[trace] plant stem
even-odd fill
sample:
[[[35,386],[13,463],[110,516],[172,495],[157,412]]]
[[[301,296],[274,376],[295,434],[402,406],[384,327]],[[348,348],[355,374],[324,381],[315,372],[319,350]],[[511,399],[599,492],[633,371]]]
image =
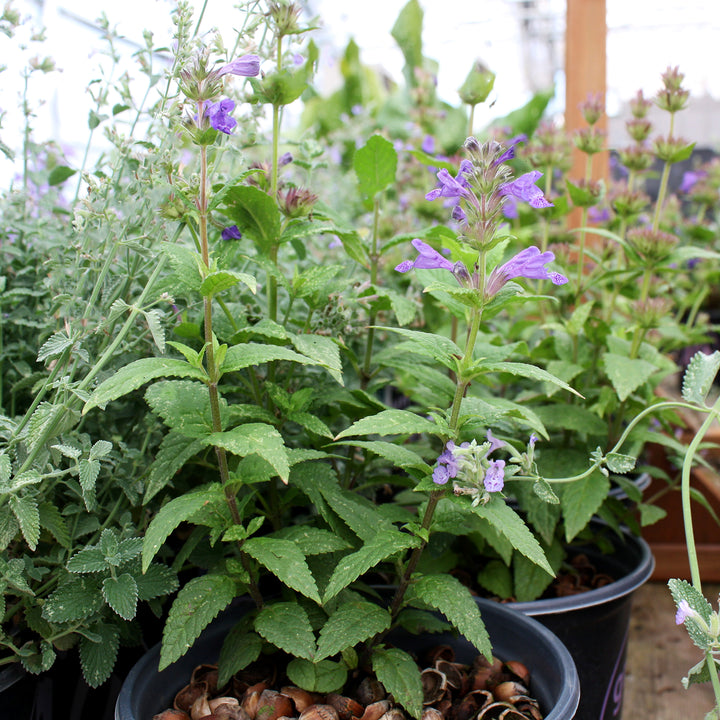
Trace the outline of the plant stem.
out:
[[[373,208],[372,245],[370,256],[370,281],[373,288],[376,284],[377,280],[379,259],[378,252],[379,203],[379,194],[374,197]],[[376,313],[371,311],[368,320],[369,325],[367,339],[361,382],[361,388],[365,389],[369,381],[375,330]]]

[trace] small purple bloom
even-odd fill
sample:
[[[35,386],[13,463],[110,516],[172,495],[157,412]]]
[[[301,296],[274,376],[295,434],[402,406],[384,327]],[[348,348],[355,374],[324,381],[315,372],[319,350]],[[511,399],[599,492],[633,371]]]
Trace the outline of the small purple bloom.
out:
[[[492,435],[491,430],[487,429],[486,438],[489,443],[490,441],[490,448],[487,453],[487,455],[504,446],[505,444],[504,442],[496,438]]]
[[[593,206],[588,209],[588,218],[591,222],[598,223],[602,223],[607,221],[611,219],[610,209],[607,207],[600,208]]]
[[[424,269],[444,269],[452,271],[455,265],[426,243],[419,239],[413,239],[412,244],[419,253],[415,261],[405,260],[395,267],[395,270],[402,273],[406,273],[413,268]]]
[[[498,492],[502,490],[504,485],[504,474],[505,460],[495,460],[490,462],[484,478],[484,487],[489,492]]]
[[[682,181],[679,190],[680,192],[687,193],[691,192],[695,185],[700,181],[707,177],[707,172],[703,171],[688,171],[683,174]]]
[[[504,144],[507,148],[505,151],[492,165],[496,165],[514,158],[515,154],[515,146],[521,142],[527,141],[527,135],[523,133],[515,136],[504,142]]]
[[[258,56],[250,54],[239,57],[233,60],[229,63],[220,68],[217,72],[217,76],[221,77],[227,74],[249,77],[258,75],[260,68],[260,61]]]
[[[455,221],[461,223],[465,223],[467,220],[466,214],[459,204],[455,205],[452,211],[451,216]]]
[[[223,229],[221,233],[221,238],[224,240],[239,240],[243,237],[236,224]]]
[[[235,102],[231,99],[225,98],[217,102],[207,102],[205,109],[205,115],[214,129],[225,134],[231,134],[238,122],[228,114],[235,108]]]
[[[425,153],[430,154],[434,153],[435,145],[435,138],[431,135],[426,135],[422,141],[421,148]]]
[[[464,175],[473,171],[472,162],[463,159],[457,176],[454,179],[446,169],[442,169],[437,173],[437,177],[440,183],[440,187],[435,188],[426,194],[425,198],[430,201],[434,200],[440,197],[451,198],[457,198],[464,197],[470,194],[469,183]]]
[[[691,608],[687,600],[681,600],[678,606],[675,618],[675,623],[678,625],[682,624],[686,619],[695,615],[695,611]]]
[[[530,448],[534,448],[535,445],[537,441],[537,437],[534,432],[530,434],[529,443]]]
[[[519,215],[518,204],[516,198],[511,195],[508,195],[502,209],[504,217],[510,220],[518,219]]]
[[[544,175],[536,169],[523,175],[516,179],[501,186],[499,191],[501,195],[509,195],[530,204],[530,206],[536,209],[544,208],[554,206],[545,198],[541,189],[536,186],[536,182]]]
[[[278,163],[279,167],[283,167],[292,162],[294,158],[290,152],[286,152],[279,158]]]
[[[328,248],[331,249],[342,247],[343,245],[341,240],[337,235],[333,235],[332,238],[333,238],[329,244],[328,243]]]
[[[542,253],[535,245],[523,250],[516,255],[503,265],[493,269],[488,280],[485,293],[487,297],[492,297],[511,279],[518,277],[523,277],[527,279],[550,279],[554,285],[564,284],[569,280],[560,273],[549,271],[545,268],[546,264],[552,262],[555,258],[554,254],[549,251]]]

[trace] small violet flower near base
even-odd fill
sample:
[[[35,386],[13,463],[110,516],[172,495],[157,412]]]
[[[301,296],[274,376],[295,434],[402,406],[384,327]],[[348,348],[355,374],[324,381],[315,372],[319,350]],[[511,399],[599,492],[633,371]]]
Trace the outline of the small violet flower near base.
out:
[[[502,490],[504,485],[504,474],[505,460],[494,460],[490,462],[483,481],[485,489],[489,492],[498,492]]]
[[[231,99],[225,98],[217,102],[207,102],[205,109],[205,115],[214,129],[225,134],[231,134],[233,129],[237,126],[237,121],[228,114],[235,109],[235,102]]]
[[[678,605],[678,606],[675,618],[675,623],[679,625],[684,623],[686,619],[692,618],[697,614],[690,606],[687,600],[681,600]]]
[[[221,233],[222,240],[239,240],[242,238],[242,234],[238,229],[237,225],[233,225],[223,229]]]

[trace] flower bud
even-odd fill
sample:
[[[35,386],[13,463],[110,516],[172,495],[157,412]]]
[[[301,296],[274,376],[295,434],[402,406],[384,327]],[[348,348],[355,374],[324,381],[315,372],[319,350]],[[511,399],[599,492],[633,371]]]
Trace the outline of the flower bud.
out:
[[[644,97],[642,90],[639,90],[634,99],[630,101],[630,109],[634,118],[640,119],[645,118],[649,109],[652,105],[652,102]]]
[[[629,246],[636,252],[638,256],[648,264],[653,265],[667,258],[678,242],[678,238],[672,234],[650,228],[635,228],[627,232],[627,241]]]
[[[650,150],[640,145],[635,145],[619,151],[619,157],[622,164],[630,171],[641,172],[651,167],[654,161],[654,155]]]
[[[602,116],[604,112],[604,103],[602,93],[591,94],[593,93],[587,95],[587,100],[579,105],[580,109],[586,122],[591,126],[595,125]]]
[[[633,119],[626,121],[626,128],[632,139],[639,143],[644,142],[648,137],[652,128],[652,125],[650,121],[644,118],[633,118]]]
[[[591,125],[590,127],[581,129],[576,132],[573,138],[576,146],[580,151],[590,155],[600,152],[604,149],[604,143],[605,133]]]
[[[617,193],[611,200],[612,207],[616,214],[622,218],[626,219],[634,217],[640,214],[650,204],[650,198],[644,193],[640,191],[630,191],[627,188]]]
[[[314,205],[318,201],[318,196],[304,188],[290,187],[288,190],[278,195],[279,205],[281,210],[286,217],[291,218],[296,218],[306,216],[311,212]]]
[[[658,327],[663,318],[671,312],[673,305],[672,301],[666,297],[655,297],[633,303],[633,315],[637,320],[640,327],[647,329]]]
[[[267,14],[270,18],[279,36],[283,36],[298,33],[300,29],[298,21],[301,11],[299,6],[285,0],[276,0],[269,3],[269,10]]]
[[[486,67],[480,60],[476,60],[472,68],[458,92],[461,99],[464,103],[473,106],[484,102],[492,91],[496,75]]]
[[[668,137],[660,136],[653,141],[653,145],[656,155],[659,159],[669,163],[673,163],[678,162],[687,158],[692,150],[692,145],[689,145],[685,139],[681,138]]]

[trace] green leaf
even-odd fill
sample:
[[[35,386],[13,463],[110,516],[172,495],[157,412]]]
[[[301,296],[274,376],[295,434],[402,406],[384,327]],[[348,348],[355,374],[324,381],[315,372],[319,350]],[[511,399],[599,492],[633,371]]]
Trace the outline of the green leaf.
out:
[[[693,355],[683,377],[682,390],[682,398],[688,402],[703,405],[720,367],[720,351],[714,351],[710,356],[700,351]]]
[[[264,345],[257,343],[244,343],[246,344],[235,345],[229,348],[221,366],[221,373],[233,372],[244,368],[278,360],[282,360],[304,364],[316,364],[315,359],[307,357],[285,347],[276,345]]]
[[[145,504],[167,485],[169,484],[179,470],[183,468],[187,461],[203,449],[203,443],[197,439],[189,438],[179,432],[170,431],[163,439],[150,466],[143,502]]]
[[[58,186],[77,173],[77,170],[66,166],[59,165],[53,168],[48,177],[48,186]]]
[[[424,471],[430,472],[430,466],[415,452],[404,446],[382,441],[360,441],[355,440],[335,443],[339,445],[350,445],[353,447],[364,448],[388,460],[396,466],[402,468],[417,468]]]
[[[9,499],[10,506],[17,520],[23,535],[27,543],[31,550],[35,550],[40,534],[40,518],[38,504],[33,498],[26,495],[22,496],[18,495],[11,495]]]
[[[135,580],[137,586],[138,600],[145,601],[171,594],[178,588],[178,579],[176,573],[170,568],[164,565],[156,563],[152,563],[147,569],[145,573],[136,575]]]
[[[138,592],[135,580],[129,573],[124,573],[116,578],[110,577],[106,578],[103,582],[103,596],[110,607],[125,620],[129,620],[133,619],[136,613]]]
[[[626,400],[629,395],[649,379],[658,369],[656,365],[639,358],[630,358],[622,355],[606,352],[603,356],[603,363],[604,369],[616,392],[620,401]]]
[[[495,496],[486,504],[472,507],[472,512],[485,519],[502,535],[508,539],[513,547],[533,562],[541,567],[553,577],[553,571],[546,558],[543,550],[537,540],[520,517],[500,498]]]
[[[598,510],[608,495],[610,488],[610,480],[599,471],[595,471],[586,478],[555,486],[556,491],[560,498],[565,527],[566,541],[570,542],[589,522],[592,517]]]
[[[514,596],[514,589],[512,575],[510,569],[505,563],[499,560],[489,560],[478,574],[477,579],[479,584],[484,588],[499,598],[504,599]],[[545,577],[549,577],[545,572]]]
[[[222,575],[208,574],[191,579],[179,592],[169,612],[164,629],[160,658],[159,669],[163,669],[184,655],[208,624],[224,609],[228,606],[235,596],[235,584],[230,577]]]
[[[301,334],[293,336],[292,342],[296,350],[312,359],[318,364],[326,368],[330,374],[340,385],[344,384],[342,376],[342,364],[338,345],[335,341],[328,337],[312,334]]]
[[[408,653],[396,648],[374,650],[372,657],[372,666],[377,678],[385,688],[388,694],[393,696],[394,700],[402,706],[410,715],[419,720],[422,715],[423,692],[420,671],[415,661]]]
[[[364,197],[372,199],[378,193],[383,191],[394,182],[397,170],[397,154],[391,142],[377,133],[371,137],[365,145],[356,151],[353,160],[353,164],[358,180],[360,191]]]
[[[324,593],[323,602],[327,602],[360,576],[378,563],[390,557],[395,554],[416,546],[419,541],[411,535],[393,530],[381,530],[359,550],[346,556],[338,561],[328,583]]]
[[[316,650],[315,639],[309,618],[304,608],[300,604],[289,602],[279,602],[264,607],[258,614],[255,620],[255,630],[268,641],[291,655],[309,660],[313,660]]]
[[[232,287],[239,283],[243,283],[255,294],[257,287],[257,281],[253,276],[246,273],[225,270],[210,273],[205,278],[201,284],[200,289],[201,294],[205,297],[211,298],[216,294]]]
[[[190,377],[204,382],[208,379],[202,369],[193,367],[184,360],[165,358],[145,358],[133,362],[121,368],[112,376],[100,384],[95,390],[83,408],[83,415],[95,407],[103,407],[108,403],[137,389],[151,380],[160,377]]]
[[[94,641],[85,636],[80,640],[79,649],[80,660],[84,679],[90,687],[96,688],[103,684],[110,676],[116,662],[119,645],[119,631],[116,626],[108,624],[98,624],[91,627],[93,636],[99,638]]]
[[[278,242],[281,230],[280,215],[276,203],[269,195],[259,188],[252,186],[247,185],[233,187],[226,192],[225,200],[227,213],[243,233],[256,242],[262,251],[267,254],[272,246]]]
[[[52,593],[43,606],[42,613],[43,618],[53,623],[60,623],[83,619],[91,616],[102,608],[104,603],[97,579],[84,576],[61,585]]]
[[[332,656],[347,648],[354,646],[389,628],[391,621],[389,612],[373,603],[358,600],[344,603],[332,614],[320,632],[317,650],[316,660]]]
[[[224,497],[220,484],[207,489],[175,498],[161,508],[148,527],[143,541],[142,562],[142,570],[146,572],[152,560],[166,539],[175,529],[179,524],[187,520],[199,510],[208,504],[222,501]]]
[[[63,351],[74,344],[74,340],[63,332],[59,332],[52,335],[49,339],[44,342],[39,351],[37,357],[37,362],[43,362],[47,359],[61,355]]]
[[[451,339],[431,333],[401,328],[383,328],[408,338],[409,342],[401,344],[407,351],[428,357],[446,367],[455,369],[456,365],[454,358],[463,356],[463,351]]]
[[[631,472],[634,468],[636,463],[636,459],[635,457],[619,453],[608,453],[605,457],[605,462],[609,470],[614,473],[621,474],[625,474]]]
[[[101,549],[95,546],[89,546],[80,550],[69,559],[66,566],[68,571],[74,573],[84,573],[103,572],[108,570],[109,566],[104,553]]]
[[[49,531],[52,535],[63,548],[70,549],[71,545],[70,535],[65,520],[58,509],[51,503],[45,502],[40,504],[38,508],[40,525],[43,529]]]
[[[244,550],[278,577],[283,583],[319,603],[320,598],[316,583],[308,566],[304,555],[298,547],[288,540],[266,537],[259,537],[248,540],[243,546]]]
[[[287,540],[296,545],[305,556],[315,555],[345,550],[349,547],[346,542],[333,533],[327,530],[306,525],[295,525],[283,529],[275,534],[276,537]]]
[[[90,510],[94,507],[95,484],[100,471],[100,464],[97,459],[84,458],[78,461],[79,480],[83,493],[83,499],[87,509]]]
[[[235,673],[243,669],[255,661],[260,655],[263,643],[260,637],[254,633],[248,633],[243,624],[237,624],[228,634],[223,643],[218,662],[218,687],[224,687]]]
[[[583,396],[565,382],[543,369],[526,363],[507,362],[487,363],[481,360],[469,368],[468,375],[472,377],[482,373],[495,372],[508,373],[531,380],[547,382],[551,383],[579,397]]]
[[[267,461],[275,470],[283,482],[287,483],[289,475],[289,462],[286,448],[281,435],[275,428],[269,425],[258,423],[247,423],[225,432],[213,433],[206,438],[204,442],[209,445],[220,447],[237,456],[242,457],[255,454]]]
[[[513,561],[514,589],[512,594],[517,601],[521,602],[534,600],[540,597],[547,587],[552,583],[553,579],[546,571],[528,560],[520,554],[514,554]],[[564,549],[561,542],[553,542],[547,552],[547,556],[551,566],[556,570],[560,568],[565,556]],[[504,596],[504,600],[511,596]]]
[[[389,409],[361,419],[357,421],[336,436],[336,440],[346,436],[369,435],[375,434],[382,435],[396,435],[428,433],[435,434],[438,430],[437,424],[421,416],[409,411],[403,410]]]
[[[422,42],[423,11],[418,0],[409,0],[400,13],[391,31],[392,36],[402,51],[407,68],[405,73],[409,83],[412,88],[417,82],[413,76],[413,69],[423,64]]]
[[[181,380],[167,380],[155,383],[148,388],[145,394],[145,400],[155,413],[160,416],[168,427],[189,438],[206,438],[212,431],[212,415],[208,390],[206,386],[195,381]],[[220,403],[221,416],[225,416],[226,403],[221,398]]]
[[[344,687],[347,679],[347,667],[345,663],[322,660],[316,663],[302,658],[295,658],[289,662],[286,671],[290,682],[311,692],[323,693],[338,692]]]
[[[493,655],[489,637],[482,620],[478,606],[467,587],[456,578],[448,574],[438,574],[436,575],[424,575],[413,582],[410,592],[412,597],[416,597],[426,604],[440,611],[450,622],[461,633],[488,659]]]

